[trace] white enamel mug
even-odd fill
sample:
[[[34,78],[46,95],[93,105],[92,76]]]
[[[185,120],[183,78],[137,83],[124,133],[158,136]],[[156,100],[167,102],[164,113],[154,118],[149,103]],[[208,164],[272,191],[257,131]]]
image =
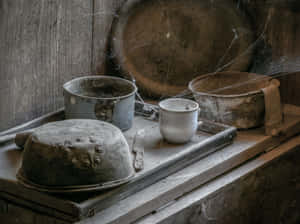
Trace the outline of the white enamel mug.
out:
[[[189,141],[195,134],[197,130],[198,124],[198,120],[199,106],[197,102],[191,100],[180,98],[170,98],[159,102],[159,106],[160,110],[159,115],[159,122],[160,132],[163,138],[167,141],[171,143],[184,143]]]

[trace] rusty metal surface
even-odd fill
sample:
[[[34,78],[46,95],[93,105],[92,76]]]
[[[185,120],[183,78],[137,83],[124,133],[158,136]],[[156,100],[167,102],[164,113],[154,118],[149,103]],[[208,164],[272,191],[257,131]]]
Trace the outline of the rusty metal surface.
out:
[[[144,0],[129,0],[124,2],[114,22],[112,29],[112,54],[122,74],[135,79],[138,86],[142,93],[152,96],[173,96],[185,90],[189,81],[199,75],[215,71],[228,70],[246,71],[251,63],[253,50],[250,46],[253,41],[253,30],[248,16],[241,7],[237,7],[235,1],[211,0],[154,0],[150,1]]]
[[[199,77],[191,81],[188,88],[193,92],[194,96],[200,107],[200,117],[205,119],[230,125],[243,129],[261,126],[264,124],[265,106],[264,95],[261,89],[268,86],[270,78],[267,76],[249,73],[237,72],[222,72],[218,73],[214,73]]]

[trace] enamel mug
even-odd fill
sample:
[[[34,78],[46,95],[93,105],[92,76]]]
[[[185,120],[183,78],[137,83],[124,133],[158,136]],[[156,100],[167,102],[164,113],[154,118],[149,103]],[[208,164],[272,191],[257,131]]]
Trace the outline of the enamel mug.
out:
[[[198,124],[198,120],[199,106],[197,102],[191,100],[180,98],[170,98],[159,102],[159,110],[160,108],[159,117],[159,122],[160,132],[163,138],[167,141],[171,143],[184,143],[189,141],[195,134],[197,130]]]

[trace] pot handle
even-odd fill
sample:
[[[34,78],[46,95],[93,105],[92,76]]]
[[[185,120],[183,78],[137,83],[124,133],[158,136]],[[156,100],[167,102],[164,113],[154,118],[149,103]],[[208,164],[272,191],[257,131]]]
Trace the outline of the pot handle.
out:
[[[0,137],[0,145],[4,145],[13,142],[11,141],[15,141],[15,144],[21,148],[24,148],[26,142],[29,136],[34,132],[35,128],[30,129],[26,130],[25,130],[21,132],[7,135],[1,136]]]
[[[134,155],[133,162],[133,166],[136,172],[138,172],[144,169],[144,143],[145,133],[145,129],[142,129],[137,131],[134,137],[132,148],[132,151]]]
[[[280,95],[279,89],[280,83],[277,79],[272,79],[267,87],[263,88],[262,90],[264,94],[265,108],[265,134],[271,136],[276,136],[278,135],[280,131],[280,127],[282,123],[283,118],[282,111]]]

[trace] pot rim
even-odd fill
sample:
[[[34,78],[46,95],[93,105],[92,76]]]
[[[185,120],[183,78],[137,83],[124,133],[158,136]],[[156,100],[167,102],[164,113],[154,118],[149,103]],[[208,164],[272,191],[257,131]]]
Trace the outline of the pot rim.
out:
[[[198,81],[214,74],[230,74],[235,73],[235,74],[239,73],[244,74],[253,74],[263,76],[267,77],[266,78],[266,80],[271,80],[272,78],[265,75],[258,74],[254,73],[240,72],[229,71],[227,72],[223,72],[209,73],[205,75],[199,76],[190,81],[188,85],[188,89],[194,94],[197,95],[213,97],[224,98],[231,98],[244,97],[248,97],[252,95],[263,95],[263,93],[261,89],[256,90],[245,93],[239,94],[231,94],[227,95],[208,93],[204,92],[200,92],[194,89],[194,84]]]
[[[54,186],[50,186],[42,185],[35,183],[27,178],[23,175],[23,171],[20,167],[19,169],[16,176],[19,183],[24,186],[28,188],[29,188],[43,192],[56,193],[73,193],[77,192],[96,191],[103,190],[113,188],[126,183],[130,181],[134,178],[136,177],[135,172],[133,172],[127,176],[127,177],[111,181],[107,181],[107,182],[83,185],[74,185]]]
[[[137,94],[136,93],[138,89],[136,85],[131,81],[121,78],[112,76],[100,75],[93,75],[91,76],[84,76],[72,79],[65,83],[64,82],[63,89],[64,91],[71,95],[85,99],[104,100],[117,100],[127,98],[135,94]],[[133,91],[132,89],[131,93],[125,95],[113,97],[96,97],[88,96],[80,94],[77,94],[69,90],[68,87],[74,83],[72,82],[83,80],[85,79],[97,80],[106,79],[112,79],[119,80],[125,82],[129,84],[133,87]]]

